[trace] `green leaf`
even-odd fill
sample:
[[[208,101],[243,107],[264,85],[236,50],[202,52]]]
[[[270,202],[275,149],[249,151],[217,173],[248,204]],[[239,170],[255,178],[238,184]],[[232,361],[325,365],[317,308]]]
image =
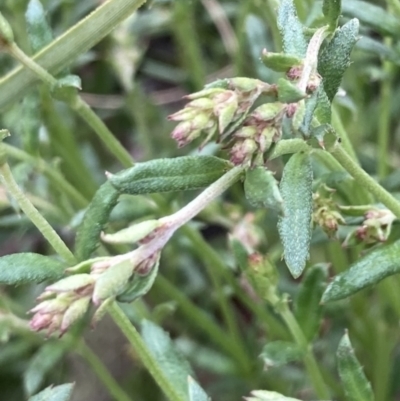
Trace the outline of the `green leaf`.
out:
[[[310,157],[308,153],[295,153],[289,160],[284,168],[280,186],[283,202],[284,215],[280,217],[278,224],[279,233],[283,246],[285,262],[294,278],[299,277],[304,269],[309,256],[309,250],[312,230],[311,226],[312,208],[312,187],[313,175]]]
[[[12,43],[14,40],[14,36],[13,31],[10,25],[1,12],[0,13],[0,39],[1,39],[6,43]]]
[[[143,296],[150,290],[153,285],[158,273],[159,263],[159,258],[151,270],[147,275],[141,275],[134,273],[126,290],[122,294],[117,297],[117,301],[122,302],[129,303]]]
[[[39,283],[48,280],[54,281],[62,277],[66,267],[65,263],[50,257],[32,253],[17,253],[0,257],[0,283],[10,285],[16,285],[30,283]]]
[[[294,84],[288,80],[283,78],[279,78],[277,83],[278,101],[284,103],[294,103],[300,100],[306,98],[307,94],[299,89],[297,85]]]
[[[42,4],[40,0],[30,0],[28,4],[25,16],[27,25],[27,29],[28,37],[31,47],[33,53],[37,52],[47,45],[53,40],[53,36],[52,31],[46,19],[46,15]]]
[[[307,340],[311,342],[314,337],[317,333],[320,326],[320,322],[322,317],[322,309],[320,304],[320,300],[326,286],[326,281],[328,276],[327,267],[328,266],[320,264],[312,267],[308,269],[300,285],[299,291],[295,300],[294,307],[294,313],[297,320],[301,326],[303,332]]]
[[[341,339],[337,352],[338,369],[342,384],[348,401],[373,401],[374,398],[370,383],[368,381],[359,362],[356,357],[347,333]]]
[[[266,169],[262,166],[256,166],[258,167],[247,169],[244,184],[245,195],[250,204],[255,207],[265,207],[280,211],[282,210],[282,204],[283,200],[279,190],[278,184],[272,172]]]
[[[143,320],[141,327],[141,333],[144,341],[160,367],[164,375],[169,381],[174,388],[177,394],[183,399],[188,399],[188,376],[195,376],[189,364],[186,360],[175,347],[168,334],[161,328],[149,321]]]
[[[25,392],[29,396],[37,392],[46,378],[46,375],[52,370],[62,357],[65,351],[63,344],[58,341],[44,344],[36,353],[30,361],[26,370],[23,376],[23,380]]]
[[[329,124],[331,121],[331,116],[332,112],[331,107],[331,103],[325,91],[322,81],[317,91],[318,95],[317,106],[315,110],[314,115],[320,124]]]
[[[359,21],[356,19],[352,19],[340,28],[336,30],[334,37],[323,50],[319,56],[318,65],[318,70],[323,79],[324,89],[330,101],[332,101],[339,87],[345,71],[350,66],[350,55],[353,48],[358,39],[359,25]]]
[[[287,72],[291,68],[302,64],[302,59],[295,55],[280,53],[275,53],[271,52],[263,51],[261,59],[265,66],[269,68],[274,71],[281,72]]]
[[[359,19],[363,24],[371,27],[382,34],[396,37],[400,37],[400,20],[391,13],[380,7],[368,2],[356,0],[347,0],[343,2],[342,9],[343,13],[345,16]]]
[[[350,269],[336,276],[328,286],[322,297],[322,302],[327,302],[341,299],[349,296],[369,286],[376,284],[383,279],[389,276],[400,272],[400,241],[397,241],[389,245],[380,247],[372,251],[363,258],[358,260],[351,265]]]
[[[189,376],[188,381],[189,401],[210,401],[210,399],[203,389],[193,378]]]
[[[77,94],[77,93],[81,88],[81,80],[79,76],[75,75],[67,75],[57,80],[57,84],[52,88],[51,93],[54,98],[58,100],[67,102],[73,100]]]
[[[249,265],[249,255],[245,247],[240,241],[233,237],[230,237],[229,240],[235,259],[238,264],[238,265],[242,272],[244,272],[248,269]]]
[[[307,43],[303,31],[303,27],[298,18],[293,1],[291,0],[281,0],[279,8],[277,22],[279,30],[282,36],[283,48],[285,53],[301,58],[305,57],[307,49]]]
[[[336,29],[341,12],[341,0],[324,0],[323,3],[323,8],[322,6],[323,13],[329,25],[331,31],[334,31]]]
[[[75,384],[70,382],[69,384],[65,384],[53,387],[52,385],[34,396],[30,397],[28,401],[70,401],[72,396],[73,389]]]
[[[294,343],[285,341],[273,341],[268,343],[264,346],[260,356],[264,360],[265,369],[268,369],[270,367],[276,367],[283,366],[291,362],[300,361],[302,358],[304,353],[298,345]]]
[[[228,161],[212,156],[186,156],[169,159],[159,159],[137,164],[134,166],[109,177],[109,181],[119,192],[130,194],[141,194],[165,192],[192,190],[206,187],[222,176],[231,166]]]
[[[111,212],[118,200],[119,192],[107,181],[100,187],[94,196],[86,211],[82,222],[77,233],[75,245],[75,254],[78,260],[81,261],[88,259],[98,246],[99,242],[100,234],[108,220]]]

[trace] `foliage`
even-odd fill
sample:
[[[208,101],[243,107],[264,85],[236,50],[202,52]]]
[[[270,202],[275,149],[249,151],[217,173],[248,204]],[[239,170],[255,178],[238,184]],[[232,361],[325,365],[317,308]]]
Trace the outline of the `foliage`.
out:
[[[135,0],[64,2],[57,0],[7,0],[0,3],[0,237],[0,391],[5,400],[62,401],[90,399],[141,400],[199,401],[263,400],[392,400],[400,396],[397,322],[400,315],[399,278],[400,264],[399,233],[398,116],[400,8],[398,0],[376,2],[328,0],[319,1]],[[84,375],[74,375],[72,367],[79,357],[85,361]],[[121,354],[125,359],[122,378],[115,375]],[[99,378],[97,386],[90,383],[91,371]],[[107,328],[107,312],[115,324]],[[107,346],[97,344],[104,337]]]

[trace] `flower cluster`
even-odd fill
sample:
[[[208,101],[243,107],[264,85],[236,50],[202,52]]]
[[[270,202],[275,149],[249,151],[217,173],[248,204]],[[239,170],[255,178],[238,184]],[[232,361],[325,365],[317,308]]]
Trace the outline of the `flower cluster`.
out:
[[[388,238],[391,232],[392,225],[396,218],[394,214],[390,210],[386,209],[370,208],[364,215],[364,220],[360,226],[354,231],[349,234],[344,242],[343,246],[348,245],[353,236],[358,241],[368,244],[373,244],[377,242],[385,242]]]
[[[134,277],[148,276],[158,263],[161,251],[171,234],[168,230],[161,230],[159,226],[154,230],[157,234],[153,234],[148,226],[143,230],[143,222],[138,228],[135,239],[140,245],[133,251],[123,255],[96,259],[87,261],[67,270],[70,273],[76,273],[62,279],[46,288],[39,298],[40,303],[29,312],[33,314],[30,324],[30,328],[35,331],[47,330],[48,337],[55,332],[63,334],[76,322],[86,315],[91,306],[99,307],[92,318],[92,322],[97,322],[103,314],[108,303],[127,291],[134,285]],[[122,243],[126,234],[132,238],[131,229],[122,233],[110,235],[112,241],[116,242],[115,235]],[[86,270],[90,265],[90,272],[81,273],[82,270]],[[154,228],[155,224],[149,225]]]
[[[183,109],[169,116],[170,120],[179,122],[170,136],[178,142],[179,147],[184,146],[204,134],[205,138],[200,146],[203,146],[216,135],[218,135],[217,142],[223,141],[235,133],[234,137],[235,143],[232,148],[231,155],[231,160],[236,164],[247,162],[258,149],[263,152],[267,149],[269,144],[276,140],[277,134],[273,129],[266,130],[268,124],[277,117],[279,113],[271,114],[271,108],[276,111],[277,107],[283,110],[284,105],[275,106],[275,104],[270,104],[259,107],[249,115],[250,109],[261,94],[276,94],[276,86],[268,84],[256,79],[244,78],[234,78],[218,81],[213,85],[186,97],[191,101]],[[243,126],[239,131],[239,126]]]
[[[313,214],[313,220],[315,224],[319,225],[330,238],[335,236],[340,224],[345,224],[345,221],[339,210],[337,205],[330,196],[328,197],[321,196],[319,192],[313,194],[313,203],[314,207]],[[329,188],[325,187],[324,189],[328,191],[333,192],[333,190]]]

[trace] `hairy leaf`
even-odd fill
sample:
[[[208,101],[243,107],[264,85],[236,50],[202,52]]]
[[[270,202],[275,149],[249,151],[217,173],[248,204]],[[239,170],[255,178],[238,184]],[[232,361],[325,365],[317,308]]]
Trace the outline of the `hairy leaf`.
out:
[[[303,27],[298,18],[293,1],[291,0],[282,0],[280,3],[277,22],[279,30],[282,36],[283,48],[285,53],[302,58],[306,55],[307,47],[307,43],[303,31]]]
[[[0,257],[0,283],[10,285],[16,285],[30,283],[39,283],[48,280],[56,280],[62,277],[66,267],[65,263],[50,257],[32,253],[18,253]]]
[[[340,15],[341,11],[341,0],[324,0],[323,3],[323,13],[330,27],[330,30],[334,31],[336,29]]]
[[[47,45],[52,41],[53,37],[52,31],[46,19],[46,15],[42,4],[40,0],[30,0],[28,4],[25,16],[27,25],[27,29],[28,37],[33,53],[37,52]]]
[[[99,242],[100,234],[108,220],[111,212],[117,202],[120,193],[107,181],[98,189],[86,211],[82,222],[77,233],[75,245],[75,253],[78,260],[81,261],[88,259],[98,246]]]
[[[283,202],[284,215],[280,217],[278,224],[279,233],[283,245],[285,261],[291,273],[295,278],[299,277],[304,269],[309,256],[309,250],[311,238],[312,195],[312,186],[313,176],[310,156],[306,153],[296,153],[290,159],[284,168],[280,186]]]
[[[345,298],[367,287],[377,283],[386,277],[400,272],[400,241],[397,241],[389,245],[380,247],[372,251],[363,258],[358,260],[346,271],[336,276],[328,286],[322,297],[322,302],[328,302]]]
[[[205,187],[209,185],[222,176],[230,167],[230,163],[222,159],[212,156],[186,156],[170,159],[158,159],[138,164],[128,169],[122,171],[114,175],[110,176],[109,181],[119,192],[130,194],[141,194],[180,191],[197,189]]]
[[[302,358],[304,353],[298,345],[294,343],[285,341],[273,341],[268,343],[264,346],[260,356],[263,360],[266,369],[270,367],[276,367],[283,366],[291,362],[300,361]]]
[[[209,401],[210,399],[208,396],[199,384],[193,379],[189,376],[188,381],[189,401]]]
[[[359,362],[356,357],[347,333],[341,339],[337,352],[338,369],[342,384],[348,401],[373,401],[374,398],[370,383],[368,381]]]
[[[336,30],[334,37],[323,50],[319,56],[318,65],[318,70],[323,79],[324,89],[330,101],[332,101],[339,87],[345,71],[350,66],[350,55],[353,48],[358,39],[359,25],[359,21],[356,19],[352,19],[340,28]]]
[[[70,401],[72,396],[73,389],[75,384],[73,383],[65,384],[53,387],[53,386],[48,387],[44,390],[34,396],[30,397],[28,401]]]

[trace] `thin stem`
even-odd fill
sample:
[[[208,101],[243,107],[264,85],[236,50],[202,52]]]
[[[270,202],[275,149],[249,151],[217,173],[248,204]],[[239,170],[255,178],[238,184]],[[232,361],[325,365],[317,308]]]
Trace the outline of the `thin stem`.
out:
[[[288,306],[286,302],[282,302],[277,309],[283,319],[288,327],[295,341],[301,349],[305,351],[304,359],[304,363],[317,395],[322,400],[329,398],[330,394],[323,378],[319,367],[303,333],[297,321]]]
[[[58,254],[65,259],[66,262],[72,265],[75,263],[75,257],[52,227],[29,200],[17,185],[8,164],[5,163],[0,166],[0,179],[7,190],[11,194],[18,204],[21,209],[38,229]]]
[[[180,396],[175,390],[172,384],[164,374],[137,330],[131,323],[118,305],[114,302],[109,306],[108,310],[113,319],[129,341],[143,364],[170,401],[187,401],[180,397]]]
[[[48,164],[42,160],[30,155],[24,151],[7,144],[3,143],[2,146],[6,153],[8,157],[9,157],[32,164],[34,168],[43,173],[54,185],[63,195],[67,195],[75,202],[78,207],[83,208],[87,206],[88,200],[84,197],[56,170]]]
[[[223,193],[239,179],[245,170],[245,167],[241,166],[236,166],[230,170],[220,178],[208,187],[197,197],[177,212],[173,214],[160,219],[160,222],[176,228],[180,227],[188,222],[207,206],[212,201]]]
[[[106,36],[122,21],[144,4],[146,0],[107,0],[94,11],[52,42],[33,57],[35,62],[51,73],[56,74],[75,61],[77,57],[87,51]],[[0,110],[4,109],[8,106],[22,98],[32,85],[38,81],[38,75],[28,74],[26,68],[19,66],[4,77],[0,79]]]
[[[377,134],[378,155],[377,162],[377,168],[378,176],[381,180],[386,177],[388,173],[388,156],[390,132],[390,122],[392,98],[392,77],[393,67],[392,63],[388,61],[383,61],[383,77],[380,90],[379,119]],[[391,38],[385,38],[385,44],[389,47],[391,46],[392,42]]]
[[[79,345],[77,352],[82,356],[91,368],[92,370],[98,377],[102,383],[106,388],[115,401],[131,401],[131,399],[115,380],[111,375],[98,356],[82,341]]]
[[[127,168],[133,166],[134,162],[132,157],[129,153],[114,136],[113,134],[104,123],[83,99],[77,95],[74,101],[69,104],[80,116],[95,132],[113,155],[118,159],[123,166]]]
[[[368,190],[383,204],[395,214],[397,218],[400,218],[400,202],[395,198],[362,169],[346,152],[339,144],[331,153],[340,164],[347,170],[349,174],[353,176],[360,185],[364,187]]]
[[[332,109],[332,124],[338,135],[341,139],[341,143],[343,147],[352,159],[353,159],[358,162],[357,156],[349,137],[348,136],[347,132],[344,127],[339,114],[336,108],[334,106]]]
[[[83,99],[76,93],[72,97],[67,99],[66,103],[81,116],[82,119],[92,128],[109,150],[121,163],[125,167],[131,167],[134,163],[131,156],[127,151],[115,137],[103,122]],[[52,90],[57,86],[57,80],[43,68],[27,55],[14,43],[11,43],[7,48],[12,55],[35,74]]]

